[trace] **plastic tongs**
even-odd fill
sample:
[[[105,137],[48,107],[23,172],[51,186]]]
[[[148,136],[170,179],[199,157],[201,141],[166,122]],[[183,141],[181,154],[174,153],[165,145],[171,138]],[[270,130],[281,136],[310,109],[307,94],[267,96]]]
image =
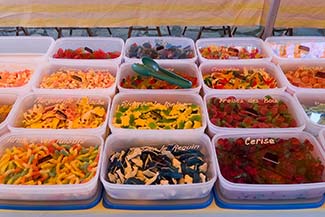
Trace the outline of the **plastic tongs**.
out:
[[[132,69],[137,73],[144,76],[152,76],[160,80],[162,80],[167,81],[167,82],[178,86],[184,88],[191,88],[192,86],[192,82],[186,79],[185,79],[178,75],[162,67],[156,62],[151,58],[147,57],[143,57],[142,60],[142,64],[140,64],[136,63],[132,64]]]

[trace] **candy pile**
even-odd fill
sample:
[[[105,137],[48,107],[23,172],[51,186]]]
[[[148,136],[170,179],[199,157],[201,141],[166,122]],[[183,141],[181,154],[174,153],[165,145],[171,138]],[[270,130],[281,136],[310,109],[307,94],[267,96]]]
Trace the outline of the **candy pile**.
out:
[[[29,69],[27,69],[23,70],[10,72],[8,71],[0,71],[0,88],[4,88],[19,87],[24,85],[28,83],[31,77],[33,72]]]
[[[23,127],[28,128],[41,128],[64,129],[92,128],[96,128],[102,125],[105,120],[106,110],[104,106],[104,103],[100,104],[92,104],[87,97],[84,97],[80,100],[64,100],[59,103],[47,103],[49,104],[37,103],[35,104],[23,114]]]
[[[40,84],[40,88],[59,89],[76,89],[80,88],[83,89],[106,88],[110,87],[115,81],[115,77],[111,75],[110,71],[95,70],[91,69],[87,70],[67,69],[61,69],[54,72],[48,76],[45,76],[42,80]]]
[[[300,141],[296,138],[283,139],[279,138],[265,138],[261,139],[243,138],[236,139],[220,139],[216,142],[218,143],[216,150],[221,171],[224,178],[231,182],[237,183],[256,184],[289,184],[312,183],[325,181],[323,177],[324,166],[318,157],[313,154],[314,147],[309,140]]]
[[[325,68],[321,67],[300,67],[295,70],[289,70],[285,72],[285,74],[290,83],[295,86],[305,88],[325,88]]]
[[[303,107],[307,115],[310,119],[312,121],[315,123],[323,125],[325,125],[325,104],[323,103],[319,103],[319,104],[312,106],[303,105]]]
[[[121,152],[115,152],[109,157],[108,174],[108,181],[112,183],[123,184],[157,185],[201,183],[208,181],[207,172],[208,168],[208,164],[204,162],[204,155],[197,149],[192,149],[188,147],[199,147],[199,145],[186,145],[168,144],[168,145],[157,148],[150,146],[135,147],[120,151]],[[186,147],[180,150],[176,147]]]
[[[275,43],[269,43],[274,53],[278,56],[284,58],[325,58],[325,43],[323,42],[306,42],[304,43],[287,43],[283,44],[283,43],[279,44]]]
[[[277,82],[275,78],[274,78],[267,72],[263,68],[259,68],[249,69],[245,68],[241,70],[237,68],[226,68],[224,69],[212,68],[210,73],[204,75],[203,78],[206,85],[211,88],[216,89],[260,89],[277,88]]]
[[[231,46],[225,46],[209,45],[211,46],[204,47],[199,49],[199,51],[204,58],[209,59],[255,59],[262,58],[264,57],[259,49],[255,47],[251,47]]]
[[[53,58],[68,59],[113,59],[118,57],[122,54],[118,51],[110,52],[106,52],[101,49],[95,50],[93,50],[87,47],[81,47],[74,50],[75,49],[65,49],[59,48],[57,52],[53,55]]]
[[[0,184],[7,184],[38,185],[69,184],[74,184],[85,183],[92,179],[95,176],[99,159],[99,148],[93,146],[87,147],[83,147],[79,144],[64,144],[53,140],[48,142],[30,143],[24,143],[18,146],[14,146],[6,149],[0,159]]]
[[[6,119],[12,107],[12,105],[7,104],[3,104],[1,105],[0,106],[0,124]]]
[[[129,58],[141,58],[145,56],[150,57],[154,59],[186,59],[193,58],[195,55],[195,51],[189,46],[182,48],[182,46],[178,46],[167,43],[166,43],[159,41],[160,42],[156,42],[154,46],[150,42],[146,42],[141,45],[140,45],[136,43],[132,44],[129,49],[127,54]]]
[[[213,124],[220,127],[237,128],[280,128],[297,127],[297,124],[295,120],[288,110],[288,107],[283,101],[274,99],[267,95],[264,99],[238,99],[234,97],[223,98],[211,98],[207,105],[209,118]]]
[[[200,107],[194,104],[188,103],[166,103],[164,104],[152,102],[124,102],[118,106],[114,115],[113,121],[113,125],[118,128],[141,129],[191,129],[198,128],[202,126],[201,119],[201,111]]]
[[[120,83],[121,87],[125,88],[134,89],[178,89],[182,88],[176,85],[172,84],[169,83],[169,82],[157,79],[152,76],[151,76],[132,75],[134,76],[126,76],[128,77],[122,79]],[[197,87],[198,85],[198,81],[197,77],[188,75],[189,74],[184,73],[176,72],[175,73],[173,69],[167,69],[182,77],[192,82],[192,88]]]

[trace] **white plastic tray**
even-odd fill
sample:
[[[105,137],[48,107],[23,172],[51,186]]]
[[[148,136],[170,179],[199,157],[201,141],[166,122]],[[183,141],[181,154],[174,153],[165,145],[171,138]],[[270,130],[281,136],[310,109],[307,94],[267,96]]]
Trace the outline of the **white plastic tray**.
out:
[[[0,61],[7,60],[13,60],[14,61],[18,59],[26,60],[31,61],[41,61],[45,60],[46,55],[49,50],[54,44],[54,40],[52,37],[40,36],[2,36],[0,39]]]
[[[0,122],[0,136],[8,132],[9,132],[8,126],[8,120],[9,120],[13,110],[16,104],[15,103],[17,99],[17,95],[13,94],[0,94],[0,105],[7,104],[8,104],[12,105],[11,109],[6,118],[3,122]]]
[[[325,61],[313,60],[290,60],[292,61],[282,62],[277,66],[280,68],[280,69],[284,77],[283,77],[285,80],[287,88],[287,92],[289,92],[291,94],[302,92],[311,92],[315,94],[321,93],[325,93],[325,88],[304,88],[295,86],[292,84],[290,82],[285,75],[285,71],[286,72],[290,70],[295,70],[299,68],[300,67],[321,67],[325,68]]]
[[[99,66],[92,64],[84,65],[80,65],[76,63],[64,64],[54,64],[48,63],[41,66],[37,71],[37,76],[35,76],[32,82],[32,88],[34,92],[39,93],[52,94],[50,93],[61,94],[101,94],[107,96],[113,97],[115,93],[116,89],[116,76],[118,68],[117,64],[108,64],[104,66]],[[110,87],[106,88],[84,89],[58,89],[40,88],[40,84],[45,76],[46,77],[60,69],[74,69],[85,70],[89,69],[109,71],[112,76],[115,77],[115,81]]]
[[[137,134],[135,135],[143,134],[154,135],[158,136],[179,137],[188,136],[192,138],[203,134],[207,124],[207,117],[204,111],[204,105],[202,99],[198,94],[182,93],[166,93],[148,94],[126,93],[118,93],[114,98],[112,103],[111,110],[109,118],[109,125],[110,129],[113,134],[132,135]],[[124,101],[133,102],[141,102],[174,103],[192,103],[198,105],[201,109],[201,127],[194,129],[184,129],[170,130],[166,129],[156,130],[146,130],[130,129],[118,128],[113,125],[113,119],[116,112],[117,107]]]
[[[100,150],[99,152],[100,156],[95,176],[88,182],[80,184],[52,185],[18,185],[0,184],[0,199],[9,200],[26,200],[30,201],[39,200],[81,200],[91,198],[96,192],[98,187],[99,173],[102,160],[103,144],[104,142],[102,138],[92,135],[75,135],[73,134],[63,135],[54,131],[46,133],[32,133],[28,132],[12,133],[0,137],[0,152],[2,156],[5,149],[14,146],[21,146],[23,142],[38,142],[56,139],[60,140],[67,144],[73,144],[77,141],[83,146],[87,147],[92,146],[98,146]]]
[[[230,96],[234,96],[238,99],[261,99],[268,95],[274,99],[281,100],[288,106],[289,113],[293,116],[297,123],[297,127],[287,128],[234,128],[220,127],[215,125],[211,122],[208,116],[208,133],[211,137],[219,133],[246,133],[261,132],[267,133],[272,132],[276,132],[280,133],[284,131],[293,132],[298,132],[302,131],[305,127],[305,123],[301,113],[297,108],[298,104],[291,95],[285,92],[280,93],[272,93],[268,94],[262,93],[247,93],[249,94],[242,93],[230,94],[226,93],[214,94],[209,94],[204,96],[205,109],[206,109],[205,113],[208,114],[207,103],[210,99],[214,97],[221,98],[226,98]]]
[[[273,64],[270,62],[264,61],[266,62],[256,62],[248,60],[245,62],[240,62],[229,60],[227,63],[223,62],[221,63],[205,62],[200,65],[199,69],[202,76],[202,83],[204,94],[215,93],[247,93],[262,92],[267,93],[284,92],[286,88],[286,82],[281,71]],[[278,84],[278,88],[266,89],[214,89],[207,86],[204,82],[203,76],[207,74],[211,74],[211,69],[215,68],[219,69],[230,68],[235,68],[242,69],[246,68],[250,69],[259,68],[264,68],[271,76],[275,78]]]
[[[0,87],[0,93],[8,93],[20,95],[24,95],[30,92],[31,92],[31,84],[34,76],[36,76],[36,72],[38,67],[39,67],[39,63],[27,63],[28,59],[24,59],[24,61],[21,61],[17,59],[18,60],[8,62],[4,61],[0,62],[0,71],[8,71],[9,73],[18,71],[28,69],[32,71],[32,74],[30,79],[25,85],[17,87]]]
[[[272,55],[271,51],[264,43],[261,39],[253,37],[242,37],[238,38],[212,38],[200,39],[196,41],[196,47],[200,63],[207,62],[218,62],[218,63],[231,61],[228,59],[208,59],[203,57],[200,52],[200,48],[203,48],[211,45],[224,46],[241,46],[248,47],[250,46],[258,48],[261,53],[265,56],[264,58],[254,59],[240,59],[236,60],[232,59],[231,60],[232,61],[240,62],[255,61],[253,62],[264,61],[271,61],[271,55]]]
[[[294,96],[297,101],[298,105],[299,105],[297,109],[300,110],[301,115],[305,120],[306,125],[306,129],[304,129],[315,136],[318,136],[320,131],[323,129],[325,129],[325,125],[323,125],[316,123],[311,120],[310,119],[304,110],[302,106],[302,105],[315,106],[316,106],[317,101],[319,103],[325,103],[325,93],[318,93],[317,95],[311,92],[303,92],[299,93],[296,93]]]
[[[320,142],[320,143],[324,150],[325,150],[325,129],[324,129],[322,130],[321,130],[318,136],[318,138]]]
[[[219,165],[217,160],[217,172],[219,175],[219,181],[222,194],[229,199],[262,200],[280,199],[283,200],[305,198],[313,198],[322,197],[325,191],[325,182],[302,184],[246,184],[234,183],[227,180],[222,176]],[[284,131],[280,133],[273,133],[267,132],[259,133],[255,132],[255,133],[222,134],[214,136],[212,140],[212,145],[217,146],[218,139],[223,138],[249,138],[247,137],[256,138],[280,138],[287,139],[293,137],[297,138],[301,141],[308,139],[314,146],[313,154],[319,157],[323,165],[325,165],[325,158],[324,160],[325,153],[316,139],[311,134],[304,132],[288,132]],[[323,180],[325,177],[325,173],[323,173]]]
[[[176,46],[180,46],[183,48],[189,46],[190,46],[194,53],[194,57],[193,58],[183,59],[156,59],[154,60],[160,63],[167,62],[165,63],[178,62],[189,62],[193,63],[196,62],[197,58],[194,41],[192,39],[184,37],[175,37],[165,36],[163,37],[132,37],[126,40],[126,41],[124,49],[124,61],[127,62],[133,62],[131,63],[137,62],[141,62],[141,59],[135,58],[129,58],[128,53],[130,48],[132,44],[137,43],[138,45],[142,45],[143,43],[148,42],[152,44],[153,46],[155,45],[157,41],[165,43],[169,43]]]
[[[61,134],[86,135],[90,134],[92,135],[105,136],[108,119],[109,115],[111,98],[100,95],[89,94],[85,95],[78,94],[50,94],[32,93],[25,96],[17,100],[17,105],[13,111],[12,110],[12,115],[8,121],[8,127],[11,132],[20,133],[25,132],[36,133],[40,133],[38,134],[53,132]],[[38,102],[41,103],[47,103],[50,105],[63,102],[66,100],[79,100],[84,96],[88,97],[90,101],[95,100],[93,101],[98,102],[98,100],[103,101],[106,110],[105,121],[99,127],[95,128],[70,129],[39,129],[25,128],[22,126],[23,114],[35,104]]]
[[[312,50],[319,50],[316,52],[321,52],[320,48],[321,50],[322,48],[324,53],[325,45],[325,37],[309,36],[272,36],[274,37],[270,37],[266,38],[265,43],[267,47],[271,50],[272,54],[272,61],[276,63],[281,63],[296,59],[301,60],[317,58],[315,56],[309,55],[302,59],[303,58],[293,58],[295,57],[288,58],[280,57],[279,55],[279,51],[275,50],[277,49],[272,48],[272,45],[285,45],[290,44],[294,45],[297,44],[308,45],[313,44],[313,46],[309,48]],[[323,58],[319,58],[320,61]]]
[[[122,80],[128,76],[133,76],[138,74],[131,69],[132,63],[125,63],[121,65],[117,76],[117,86],[119,91],[122,92],[134,92],[146,94],[155,93],[168,93],[172,92],[179,93],[183,92],[184,93],[199,93],[200,90],[202,85],[200,80],[202,80],[201,75],[198,71],[198,66],[193,63],[178,63],[174,62],[176,63],[164,63],[160,64],[162,67],[167,68],[173,68],[176,72],[180,72],[197,78],[197,87],[185,89],[135,89],[125,88],[121,86],[121,84]]]
[[[116,199],[135,200],[156,200],[179,199],[186,199],[201,198],[207,196],[210,192],[217,178],[216,169],[216,159],[215,152],[212,147],[211,142],[208,136],[204,135],[192,138],[185,136],[175,138],[165,137],[158,137],[154,134],[150,135],[133,135],[129,134],[123,135],[115,135],[113,134],[107,138],[105,145],[104,156],[101,169],[101,180],[108,195]],[[183,184],[169,185],[139,185],[117,184],[109,183],[107,179],[107,169],[109,162],[109,156],[114,152],[124,150],[131,147],[138,147],[148,145],[161,148],[162,144],[172,144],[174,143],[181,145],[187,145],[191,144],[200,145],[200,150],[205,156],[205,160],[208,164],[208,168],[207,177],[210,179],[204,183]]]
[[[50,62],[57,63],[67,63],[90,64],[105,64],[113,63],[120,64],[122,60],[123,54],[124,42],[121,38],[109,37],[70,37],[68,38],[61,38],[56,40],[54,44],[50,50],[48,54],[48,58]],[[93,50],[101,49],[105,52],[111,52],[118,51],[121,53],[119,57],[112,59],[66,59],[52,58],[59,48],[66,49],[76,49],[81,47],[87,47]]]

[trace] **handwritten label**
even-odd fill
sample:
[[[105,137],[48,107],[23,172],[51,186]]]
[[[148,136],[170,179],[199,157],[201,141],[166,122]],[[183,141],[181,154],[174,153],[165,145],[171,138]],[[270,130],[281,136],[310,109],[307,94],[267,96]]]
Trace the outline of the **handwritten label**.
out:
[[[172,146],[172,151],[181,151],[196,150],[200,149],[200,145],[193,144],[191,145],[184,145],[172,144],[174,145],[170,145],[168,146]],[[164,145],[161,149],[162,150],[167,150],[167,146]]]
[[[253,138],[249,137],[245,139],[245,145],[257,145],[262,144],[260,145],[267,144],[275,144],[275,139],[273,138]]]
[[[36,139],[30,138],[18,138],[12,137],[7,140],[8,143],[22,144],[29,143],[50,143],[54,141],[57,143],[62,144],[81,144],[85,143],[85,139],[64,138],[60,139],[39,138],[34,138]]]
[[[219,99],[219,103],[236,103],[241,104],[246,102],[251,103],[258,103],[259,99],[254,98],[242,99],[232,99],[222,98],[224,99]],[[263,103],[268,103],[272,104],[280,102],[276,99],[270,98],[263,98]]]
[[[36,103],[41,104],[46,106],[49,105],[65,103],[65,104],[80,103],[81,99],[74,99],[68,98],[68,99],[50,98],[45,98],[39,97],[35,99],[34,103]],[[98,99],[88,99],[88,103],[92,105],[105,105],[105,104],[104,100]]]

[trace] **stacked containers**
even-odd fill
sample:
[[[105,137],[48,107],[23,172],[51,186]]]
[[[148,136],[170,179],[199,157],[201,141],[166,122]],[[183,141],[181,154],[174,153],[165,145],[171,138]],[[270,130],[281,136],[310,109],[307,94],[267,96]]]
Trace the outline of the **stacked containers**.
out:
[[[23,93],[17,102],[8,121],[11,133],[0,142],[5,143],[3,147],[9,150],[15,147],[26,147],[35,143],[45,146],[47,155],[36,162],[36,166],[41,166],[40,171],[42,176],[51,175],[39,186],[32,184],[33,180],[28,181],[26,185],[21,179],[17,179],[12,186],[7,183],[1,186],[1,192],[13,192],[6,194],[6,199],[27,200],[87,200],[94,197],[99,189],[99,173],[104,146],[103,141],[107,134],[107,125],[111,100],[115,93],[116,85],[115,79],[118,67],[121,62],[124,43],[122,39],[93,39],[72,38],[64,40],[58,40],[49,50],[47,56],[52,63],[42,63],[36,71],[36,75],[32,80],[34,93],[27,94],[31,88]],[[86,47],[96,57],[100,52],[95,53],[97,49],[117,50],[119,55],[113,59],[87,60],[56,59],[52,58],[59,48],[66,49],[70,51],[80,47]],[[54,80],[55,86],[48,82],[44,87],[43,80],[49,79],[58,72],[69,75],[60,80]],[[109,79],[106,79],[107,86],[100,88],[96,88],[103,79],[104,75],[98,79],[98,73],[109,72]],[[52,171],[62,161],[67,160],[73,164],[63,167],[64,171],[57,169]],[[57,175],[64,184],[59,186],[60,182],[53,182],[52,178]],[[45,166],[53,169],[44,173]],[[16,194],[12,189],[19,189],[20,195]],[[34,162],[33,158],[30,158],[27,164]],[[53,146],[54,142],[56,150],[52,154]],[[66,80],[73,77],[75,81]],[[84,159],[80,164],[80,156]],[[0,151],[3,155],[5,149]],[[79,166],[75,167],[77,160]],[[48,182],[52,184],[43,185]],[[48,84],[51,88],[46,88]],[[70,172],[66,173],[70,167]]]
[[[319,196],[317,192],[324,192],[322,183],[298,184],[292,186],[234,185],[223,178],[219,167],[215,170],[217,162],[214,151],[210,148],[215,147],[217,138],[230,138],[250,136],[252,131],[259,132],[258,137],[268,136],[286,138],[290,135],[302,140],[306,138],[310,139],[314,147],[316,155],[321,156],[322,152],[312,136],[301,132],[304,128],[306,120],[301,118],[302,112],[297,103],[307,98],[302,94],[297,94],[296,101],[283,91],[289,84],[280,71],[286,65],[290,65],[291,60],[281,62],[280,68],[276,68],[270,61],[272,56],[270,50],[261,40],[253,38],[227,39],[199,39],[196,44],[196,51],[192,40],[184,38],[164,37],[140,37],[128,39],[125,45],[121,39],[97,38],[79,38],[59,39],[51,48],[47,55],[50,62],[41,66],[32,80],[34,94],[30,94],[19,99],[8,119],[9,129],[14,133],[8,135],[9,141],[3,140],[10,148],[13,138],[40,140],[40,134],[46,133],[45,137],[59,138],[58,133],[63,133],[62,137],[83,137],[89,146],[98,145],[100,149],[98,165],[95,175],[89,183],[70,185],[75,189],[68,192],[64,185],[61,190],[66,193],[64,199],[70,200],[90,198],[96,190],[99,166],[102,167],[100,177],[108,195],[117,199],[146,199],[155,200],[200,198],[208,195],[218,173],[220,177],[218,185],[222,187],[226,198],[237,199],[294,199],[299,197],[310,198]],[[132,183],[122,184],[109,182],[108,170],[113,165],[110,161],[113,153],[135,147],[151,146],[156,150],[163,150],[161,144],[172,144],[185,150],[192,146],[199,147],[204,156],[198,160],[209,164],[205,174],[201,180],[207,178],[206,182],[200,183],[190,183],[196,178],[184,185],[184,180],[192,180],[188,177],[178,184],[165,186],[167,180],[161,180],[160,185],[150,186]],[[277,100],[283,100],[288,107],[290,113],[296,121],[297,127],[253,129],[224,127],[218,127],[211,123],[207,106],[209,100],[214,97],[222,98],[233,97],[250,100],[261,99],[268,95]],[[23,113],[36,102],[44,102],[53,100],[59,102],[72,98],[79,101],[84,95],[95,101],[103,101],[106,109],[105,120],[99,127],[87,130],[24,129],[21,124],[24,117]],[[197,111],[197,107],[201,108],[201,117],[195,116],[186,126],[186,121],[178,125],[179,128],[193,127],[195,121],[202,123],[194,129],[165,129],[156,129],[157,125],[150,124],[149,129],[129,129],[127,124],[117,126],[113,124],[117,119],[116,114],[125,110],[115,111],[126,101],[148,102],[166,104],[189,103],[191,108]],[[121,85],[125,79],[136,75],[131,69],[131,63],[141,61],[138,56],[150,51],[154,58],[165,68],[174,68],[176,72],[184,72],[198,80],[197,86],[187,89],[172,89],[148,90],[140,88],[125,88]],[[268,75],[274,78],[277,84],[276,88],[263,89],[212,89],[207,86],[203,78],[213,68],[219,69],[228,68],[238,68],[241,73],[245,69],[264,68]],[[96,89],[54,89],[40,88],[41,80],[63,68],[64,72],[72,68],[83,71],[91,68],[110,71],[116,79],[110,88]],[[91,53],[98,49],[111,52],[118,51],[120,55],[113,59],[89,60],[78,60],[54,58],[60,48],[67,49],[81,49]],[[218,47],[231,47],[227,52],[233,53],[225,60],[205,58],[201,53],[200,49],[213,44]],[[32,199],[52,200],[57,198],[55,192],[60,188],[54,185],[53,187],[41,186],[45,192],[47,188],[52,193],[38,195]],[[21,197],[9,194],[7,199],[24,199],[30,196],[34,186],[26,189],[24,185],[20,190],[27,189]],[[102,153],[102,135],[105,139],[107,122],[113,134],[107,138],[103,155]],[[214,136],[213,145],[203,133],[208,122],[208,135],[223,134]],[[22,186],[4,185],[0,191],[6,192]],[[110,107],[110,97],[114,97],[116,85],[121,93],[114,98]],[[134,122],[130,116],[120,121],[126,123]],[[204,103],[198,94],[203,85]],[[198,54],[200,62],[200,72],[195,64]],[[155,110],[156,119],[166,117]],[[86,192],[81,193],[80,189],[89,185]],[[310,189],[310,194],[302,191],[302,187]],[[127,63],[118,68],[119,63],[123,62],[122,56]],[[246,54],[250,52],[246,64],[242,58],[247,58]],[[186,53],[180,53],[179,49],[185,49]],[[134,50],[134,45],[143,45]],[[323,135],[321,131],[319,136],[321,141]],[[130,179],[131,182],[138,182],[139,180]],[[288,188],[283,194],[278,192]],[[234,73],[239,79],[242,75]],[[249,115],[256,116],[251,110]],[[89,133],[96,134],[90,137]],[[30,88],[22,94],[29,92]],[[309,130],[315,134],[317,131]],[[273,55],[273,61],[277,61]],[[269,192],[266,187],[272,189]],[[298,191],[297,195],[292,191]],[[155,51],[149,50],[154,47]],[[242,48],[244,53],[241,57]],[[82,80],[80,76],[77,80]],[[236,135],[227,135],[231,133]],[[145,181],[149,180],[148,176]]]
[[[198,71],[198,67],[194,63],[197,58],[193,40],[185,38],[165,37],[138,37],[127,39],[124,51],[124,59],[126,63],[122,64],[117,76],[117,85],[120,92],[113,99],[109,121],[109,126],[112,132],[106,141],[105,156],[102,167],[101,180],[108,195],[116,199],[146,200],[187,199],[204,198],[210,193],[216,178],[216,163],[210,140],[204,133],[206,126],[206,118],[202,99],[198,94],[201,88],[201,76]],[[141,63],[141,55],[146,52],[152,52],[150,56],[162,66],[175,72],[186,78],[190,77],[193,87],[186,89],[178,88],[169,84],[163,84],[158,80],[137,75],[131,68],[133,62]],[[110,171],[124,159],[132,164],[132,172],[135,166],[134,158],[142,158],[146,150],[155,149],[163,164],[167,162],[170,172],[166,173],[166,168],[157,172],[161,175],[152,176],[148,173],[156,168],[145,170],[146,177],[141,176],[142,172],[130,177],[128,173],[114,177]],[[196,161],[200,161],[200,164],[195,163],[197,172],[193,170],[196,175],[192,176],[185,173],[189,165],[184,160],[177,159],[178,153],[171,149],[167,160],[163,146],[170,146],[182,148],[182,153],[192,157]],[[115,162],[115,156],[120,156],[120,152],[129,154]],[[160,165],[154,157],[151,163]],[[202,163],[205,169],[197,170]],[[182,169],[174,170],[177,166],[182,165]],[[133,154],[133,149],[137,150],[137,157]],[[154,181],[155,185],[145,185],[149,183]],[[147,160],[142,160],[145,165]],[[169,165],[169,159],[173,164]],[[170,157],[175,154],[175,158]],[[179,165],[174,163],[179,161]]]
[[[301,112],[299,102],[289,94],[284,92],[289,85],[285,76],[281,69],[269,61],[273,58],[274,62],[278,63],[271,50],[265,43],[256,39],[250,40],[246,38],[240,39],[204,39],[196,41],[196,46],[200,62],[200,69],[203,80],[204,100],[206,107],[206,111],[208,118],[208,135],[213,136],[212,145],[218,147],[217,140],[226,138],[233,139],[252,137],[258,139],[264,142],[264,138],[270,137],[280,139],[287,139],[291,136],[297,138],[301,143],[306,139],[310,140],[314,148],[313,154],[320,159],[320,163],[324,166],[323,151],[313,136],[307,133],[301,132],[305,127],[306,121]],[[324,185],[322,181],[306,184],[285,185],[263,184],[241,184],[233,183],[224,178],[224,174],[221,170],[220,163],[217,165],[219,178],[216,184],[225,198],[239,200],[255,200],[311,198],[320,198],[324,192]],[[273,77],[277,84],[275,88],[267,88],[259,86],[255,84],[255,88],[249,87],[254,85],[254,78],[248,78],[247,74],[251,73],[256,75],[258,70],[254,70],[254,68],[264,68],[267,73]],[[266,107],[270,110],[265,110],[260,101],[269,101],[276,104],[274,100],[281,102],[282,110],[286,104],[288,112],[284,113],[277,108]],[[209,103],[219,99],[220,111],[215,108],[209,108]],[[240,113],[241,114],[240,108],[244,109],[246,114],[250,119],[241,120]],[[280,128],[263,128],[269,121],[271,125],[278,123]],[[236,84],[236,80],[240,79],[250,84],[245,87],[244,83]],[[263,124],[256,128],[254,124],[256,120],[260,120]],[[257,48],[263,56],[256,55],[256,49],[254,54],[253,48]],[[231,117],[224,114],[230,111],[236,110]],[[229,166],[234,168],[237,166],[234,159]],[[286,121],[294,123],[294,125],[287,127]],[[286,116],[277,121],[274,118],[279,116]],[[254,105],[250,111],[248,103]],[[220,153],[217,153],[217,158],[224,156]],[[254,143],[250,145],[258,147],[258,144]],[[242,55],[240,54],[242,48],[245,48]],[[258,75],[260,81],[262,81],[262,76]],[[260,117],[261,113],[267,117]],[[244,122],[239,124],[235,122],[241,121]],[[277,116],[275,112],[275,111],[280,112]],[[236,153],[230,153],[230,155],[236,155]],[[324,178],[323,173],[320,180]],[[235,123],[235,127],[230,125]],[[282,64],[291,64],[287,62]],[[307,188],[308,192],[303,189]],[[263,78],[266,78],[264,73]],[[250,49],[252,53],[249,54]]]

